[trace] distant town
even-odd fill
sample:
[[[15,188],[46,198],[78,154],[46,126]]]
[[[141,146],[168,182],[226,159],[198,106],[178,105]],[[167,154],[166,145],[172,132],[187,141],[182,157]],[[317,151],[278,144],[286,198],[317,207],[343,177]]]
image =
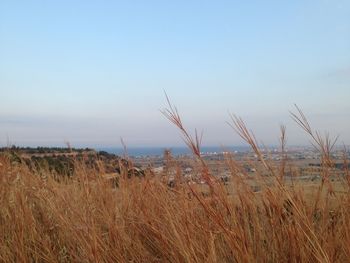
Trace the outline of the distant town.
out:
[[[38,168],[46,165],[51,170],[58,174],[66,174],[71,175],[74,171],[74,160],[82,161],[87,165],[91,167],[98,168],[100,161],[104,166],[104,172],[108,174],[112,174],[120,171],[120,162],[127,163],[129,168],[132,166],[139,172],[147,170],[159,175],[166,174],[169,178],[169,182],[173,181],[180,169],[181,173],[188,181],[193,180],[199,180],[197,175],[201,172],[200,170],[201,164],[189,154],[173,155],[171,150],[165,149],[162,155],[119,156],[105,151],[98,151],[91,148],[49,147],[22,147],[13,146],[0,148],[0,154],[9,154],[11,159],[15,162],[25,162],[30,168]],[[261,149],[262,157],[278,169],[282,162],[287,163],[285,174],[287,178],[311,179],[316,180],[320,177],[321,167],[321,155],[317,150],[311,147],[290,147],[283,153],[277,148],[272,148]],[[252,177],[256,174],[266,175],[266,170],[264,170],[261,164],[260,157],[252,151],[247,149],[246,151],[226,151],[202,152],[202,157],[205,161],[213,174],[225,181],[230,181],[231,173],[229,162],[233,160],[242,167],[242,176],[247,175]],[[331,157],[334,161],[331,171],[331,175],[339,175],[343,174],[345,170],[350,168],[350,166],[345,160],[350,157],[350,151],[340,147],[331,152]],[[222,165],[225,161],[227,165]]]

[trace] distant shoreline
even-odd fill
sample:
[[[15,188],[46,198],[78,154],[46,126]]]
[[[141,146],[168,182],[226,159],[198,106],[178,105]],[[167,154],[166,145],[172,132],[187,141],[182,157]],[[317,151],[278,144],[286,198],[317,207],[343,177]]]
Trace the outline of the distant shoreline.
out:
[[[187,155],[191,154],[190,150],[186,147],[131,147],[127,149],[127,155],[136,157],[157,156],[162,156],[165,150],[170,150],[174,156]],[[221,153],[225,151],[236,152],[246,152],[250,151],[250,148],[246,146],[230,147],[211,147],[205,146],[201,148],[203,154]],[[98,151],[105,151],[112,154],[121,155],[125,154],[124,148],[119,147],[99,147],[94,149]]]
[[[102,151],[120,156],[125,155],[125,150],[121,147],[74,147],[70,148],[66,147],[54,147],[56,146],[48,147],[39,146],[37,147],[15,146],[9,147],[0,147],[0,151],[3,151],[7,149],[14,149],[40,153],[51,152],[67,152],[71,151],[76,152],[83,152],[94,151],[98,152]],[[148,147],[127,147],[127,155],[131,157],[141,158],[146,157],[159,157],[163,156],[165,150],[170,150],[173,156],[190,156],[191,154],[190,150],[184,146],[167,147],[163,146],[152,147],[146,146]],[[225,152],[238,153],[248,153],[253,150],[248,146],[202,146],[201,151],[203,155],[212,155],[221,154]],[[310,146],[287,146],[287,151],[291,152],[295,152],[309,150],[315,150]],[[261,148],[263,152],[266,148],[269,151],[278,151],[280,147],[276,146],[267,146]],[[336,150],[342,150],[344,146],[338,146],[333,149]],[[349,148],[347,145],[346,147],[348,150]]]
[[[182,147],[176,146],[178,147],[133,147],[127,148],[127,156],[139,157],[156,156],[161,156],[164,154],[164,150],[170,150],[172,155],[176,156],[187,155],[191,155],[190,150],[186,147]],[[250,146],[202,146],[201,151],[204,155],[207,154],[213,155],[214,154],[221,154],[225,152],[247,153],[252,151]],[[109,153],[119,155],[121,156],[125,154],[124,149],[120,147],[96,147],[95,150],[98,151],[105,151]],[[288,148],[292,151],[303,149],[311,149],[311,146],[291,146]],[[279,146],[267,146],[266,148],[273,151],[279,149]],[[263,146],[261,150],[264,150]]]

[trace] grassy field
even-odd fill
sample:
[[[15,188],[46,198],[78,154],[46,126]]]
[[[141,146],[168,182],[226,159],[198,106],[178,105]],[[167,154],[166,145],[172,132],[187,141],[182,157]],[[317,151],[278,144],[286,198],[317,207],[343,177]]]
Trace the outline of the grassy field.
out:
[[[174,187],[168,187],[166,172],[158,176],[148,171],[143,178],[134,177],[128,178],[122,168],[117,187],[96,170],[75,159],[74,175],[58,180],[47,170],[43,169],[34,171],[25,164],[15,164],[4,154],[0,158],[0,262],[7,262],[350,262],[350,175],[346,169],[335,180],[329,180],[333,162],[331,158],[332,142],[312,131],[301,112],[294,116],[312,139],[321,154],[322,167],[319,180],[305,181],[296,179],[292,182],[285,178],[288,157],[285,151],[285,129],[281,127],[281,161],[278,166],[261,157],[258,171],[253,179],[245,176],[243,167],[232,158],[228,158],[221,163],[231,171],[230,181],[224,184],[213,172],[200,155],[200,140],[197,136],[191,137],[183,126],[180,117],[171,106],[164,113],[180,130],[198,163],[198,171],[205,184],[196,184],[183,180],[182,171],[178,170]],[[232,115],[232,126],[245,141],[250,144],[257,156],[261,156],[261,151],[242,120]]]

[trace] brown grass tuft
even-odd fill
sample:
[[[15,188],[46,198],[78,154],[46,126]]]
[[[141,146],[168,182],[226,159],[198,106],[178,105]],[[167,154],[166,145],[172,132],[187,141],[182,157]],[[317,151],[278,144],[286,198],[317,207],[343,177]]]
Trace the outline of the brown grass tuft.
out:
[[[350,262],[350,219],[349,172],[344,167],[344,180],[330,181],[330,170],[333,166],[331,151],[334,144],[327,135],[325,139],[312,130],[306,118],[299,108],[291,115],[311,137],[321,154],[322,179],[311,187],[304,183],[287,183],[284,176],[290,165],[286,153],[286,128],[281,126],[281,161],[279,167],[263,156],[254,136],[246,126],[242,119],[232,115],[230,125],[251,146],[263,165],[263,171],[253,178],[261,191],[253,191],[250,180],[234,157],[229,155],[220,163],[231,171],[231,181],[225,186],[210,169],[201,155],[200,147],[201,137],[196,132],[193,138],[185,128],[177,110],[167,98],[169,108],[163,111],[164,115],[179,128],[187,145],[201,165],[201,176],[207,185],[190,184],[180,180],[175,188],[170,188],[157,176],[147,172],[143,179],[120,177],[119,188],[115,188],[96,171],[77,162],[74,176],[58,182],[48,170],[33,172],[24,164],[13,164],[5,154],[0,157],[0,262],[7,262]],[[342,192],[338,191],[334,184],[341,185]],[[344,154],[344,164],[348,160]]]

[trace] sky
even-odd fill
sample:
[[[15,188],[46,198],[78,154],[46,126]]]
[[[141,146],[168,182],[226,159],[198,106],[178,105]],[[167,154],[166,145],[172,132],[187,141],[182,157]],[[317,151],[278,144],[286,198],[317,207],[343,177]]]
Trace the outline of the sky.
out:
[[[340,136],[340,142],[350,145],[350,1],[343,0],[321,1],[194,1],[77,1],[34,1],[0,0],[0,145],[13,144],[27,146],[64,146],[67,141],[78,147],[119,147],[121,137],[129,147],[160,146],[184,146],[179,132],[160,112],[166,105],[164,90],[178,109],[187,128],[192,132],[195,128],[203,132],[203,145],[214,146],[245,145],[227,123],[230,119],[229,112],[241,116],[260,142],[269,145],[278,144],[279,124],[287,125],[287,143],[293,145],[309,144],[309,137],[290,119],[290,111],[295,111],[294,103],[302,109],[315,129]]]

